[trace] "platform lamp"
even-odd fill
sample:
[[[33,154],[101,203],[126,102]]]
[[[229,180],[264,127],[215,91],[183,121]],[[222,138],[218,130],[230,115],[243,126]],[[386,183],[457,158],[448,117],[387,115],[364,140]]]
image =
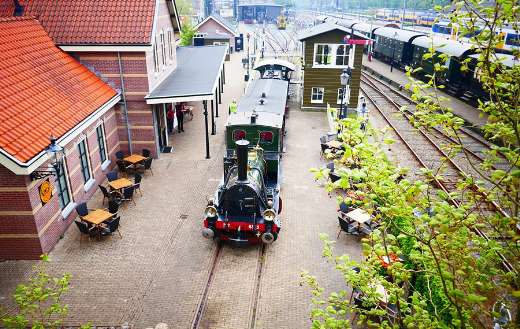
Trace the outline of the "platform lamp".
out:
[[[246,38],[247,36],[247,75],[246,73],[245,81],[247,81],[249,80],[250,72],[250,43],[249,45],[250,37],[250,33],[247,33]]]
[[[348,66],[344,69],[343,69],[341,74],[340,75],[340,82],[342,86],[342,92],[340,114],[340,118],[344,118],[347,117],[348,113],[348,102],[346,108],[344,106],[344,100],[346,97],[346,92],[347,86],[349,86],[351,75],[351,70],[349,66]]]
[[[30,176],[32,180],[36,180],[44,178],[48,176],[54,175],[59,176],[64,156],[64,148],[56,143],[56,139],[52,134],[49,138],[50,144],[45,150],[46,153],[51,162],[52,169],[46,170],[38,170],[31,173]]]

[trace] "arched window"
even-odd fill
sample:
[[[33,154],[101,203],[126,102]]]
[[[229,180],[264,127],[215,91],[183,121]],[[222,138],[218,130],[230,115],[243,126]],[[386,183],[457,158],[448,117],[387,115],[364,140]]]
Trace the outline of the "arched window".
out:
[[[263,131],[259,133],[260,141],[260,143],[265,144],[271,144],[273,141],[273,133],[270,131]]]
[[[233,140],[235,141],[242,140],[246,138],[246,132],[243,130],[234,130],[233,133]]]

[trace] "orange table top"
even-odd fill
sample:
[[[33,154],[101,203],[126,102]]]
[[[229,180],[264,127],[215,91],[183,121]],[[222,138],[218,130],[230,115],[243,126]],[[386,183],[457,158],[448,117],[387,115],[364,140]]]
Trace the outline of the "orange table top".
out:
[[[88,215],[81,217],[82,220],[91,223],[95,225],[98,225],[105,221],[113,216],[113,214],[103,209],[96,209],[94,210],[89,212]]]
[[[117,190],[125,188],[130,186],[133,185],[133,182],[126,178],[119,178],[119,179],[112,181],[108,182],[108,184],[112,189]]]
[[[135,154],[133,154],[129,156],[124,158],[123,160],[130,163],[135,164],[140,162],[146,159],[147,158],[141,155]]]

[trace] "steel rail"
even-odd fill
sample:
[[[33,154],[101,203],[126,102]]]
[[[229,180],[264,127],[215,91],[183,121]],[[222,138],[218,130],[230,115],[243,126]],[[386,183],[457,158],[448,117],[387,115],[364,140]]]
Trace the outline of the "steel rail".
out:
[[[368,93],[366,89],[360,86],[362,91],[373,104],[374,106],[387,122],[405,145],[424,168],[431,169],[427,166],[401,134],[394,125],[370,94]],[[413,127],[423,135],[427,141],[445,157],[456,170],[458,174],[464,178],[467,176],[461,168],[453,162],[437,144],[421,129]],[[460,207],[460,203],[452,198],[449,193],[449,188],[442,182],[433,176],[434,184],[446,193],[451,203],[457,207]],[[377,93],[382,96],[402,114],[400,110],[400,106],[395,103],[390,97],[373,85],[362,80],[367,85],[373,89]],[[501,253],[497,253],[500,258],[505,269],[510,272],[516,272],[516,270]],[[478,235],[487,240],[490,238],[482,231],[478,228],[472,228]],[[502,208],[494,208],[502,212]]]
[[[387,100],[391,102],[393,106],[397,108],[408,121],[411,122],[411,117],[416,115],[411,111],[405,108],[405,111],[401,111],[401,106],[395,102],[392,98],[385,93],[376,86],[373,81],[374,80],[382,84],[390,90],[390,91],[395,93],[408,100],[413,105],[418,104],[401,93],[378,79],[363,74],[362,78],[365,78],[368,82],[362,80],[362,82],[366,83],[375,89],[383,95]],[[435,142],[429,138],[423,130],[419,128],[418,130],[428,139],[433,143],[438,150],[452,163],[453,163],[460,172],[465,179],[468,175],[457,165],[448,156],[441,148],[437,146]],[[488,200],[488,202],[492,204],[495,209],[501,213],[504,217],[510,217],[508,213],[503,210],[501,206],[497,204],[494,200]],[[478,159],[482,162],[485,160],[463,144],[461,147],[467,152]],[[434,130],[440,134],[445,138],[449,139],[452,143],[458,144],[458,143],[439,129],[435,127],[430,127]],[[488,199],[488,194],[483,191],[479,192],[487,199]],[[491,169],[498,169],[493,165]],[[488,147],[485,143],[482,144]]]

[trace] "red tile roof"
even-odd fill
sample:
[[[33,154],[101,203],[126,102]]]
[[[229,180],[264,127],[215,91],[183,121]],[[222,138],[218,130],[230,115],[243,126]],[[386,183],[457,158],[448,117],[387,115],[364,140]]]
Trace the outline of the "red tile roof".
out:
[[[36,17],[56,44],[61,45],[114,44],[150,44],[155,8],[155,0],[134,0],[128,1],[116,0],[21,0],[19,1],[24,7],[24,15]],[[0,17],[12,17],[14,12],[14,5],[13,0],[0,0]]]
[[[49,137],[52,133],[56,138],[61,136],[90,115],[116,95],[116,91],[68,54],[57,48],[37,20],[30,18],[0,18],[0,148],[21,162],[26,162],[43,150],[49,143]]]

